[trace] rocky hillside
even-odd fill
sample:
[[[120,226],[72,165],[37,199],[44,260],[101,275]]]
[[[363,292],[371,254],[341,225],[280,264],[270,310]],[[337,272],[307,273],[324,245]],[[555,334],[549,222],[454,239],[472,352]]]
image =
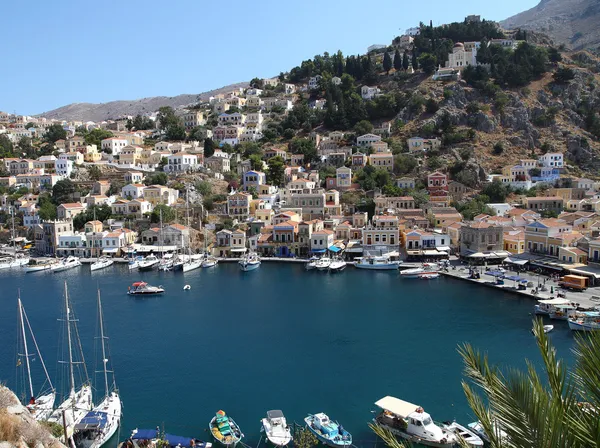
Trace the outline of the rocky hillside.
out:
[[[0,386],[0,445],[4,448],[22,448],[26,447],[35,448],[67,448],[49,433],[49,429],[35,421],[30,414],[27,408],[22,405],[12,391],[3,386]]]
[[[600,50],[600,0],[541,0],[537,6],[500,22],[505,29],[513,29],[518,28],[538,31],[548,34],[555,42],[564,44],[576,50],[585,49]]]
[[[236,88],[249,86],[247,82],[241,82],[199,94],[184,94],[173,97],[152,97],[135,100],[122,100],[96,104],[90,103],[73,103],[38,115],[50,119],[91,121],[100,122],[104,120],[117,118],[124,115],[129,115],[134,116],[138,114],[142,114],[154,112],[163,106],[169,106],[175,108],[196,103],[202,100],[206,100],[211,96],[229,91]]]

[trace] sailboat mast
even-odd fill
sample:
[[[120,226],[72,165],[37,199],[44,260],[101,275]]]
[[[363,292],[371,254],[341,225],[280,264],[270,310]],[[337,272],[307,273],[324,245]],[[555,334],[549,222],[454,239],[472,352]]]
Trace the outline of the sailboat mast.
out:
[[[105,396],[109,396],[109,391],[107,369],[107,361],[105,347],[105,339],[103,325],[103,316],[101,303],[100,290],[98,290],[98,306],[100,326],[101,337],[102,357],[103,369],[105,385]]]
[[[29,355],[28,350],[23,313],[23,309],[21,300],[19,295],[18,302],[21,328],[24,346],[26,365],[28,377],[30,393],[30,398],[34,397],[30,367]]]
[[[190,238],[190,227],[189,206],[189,191],[186,185],[186,224],[188,229],[188,233],[187,250],[189,256],[191,251],[191,250],[189,238]]]
[[[65,301],[67,324],[68,350],[69,352],[69,367],[70,379],[71,393],[75,393],[75,387],[74,372],[72,350],[72,346],[70,321],[70,311],[68,297],[68,293],[67,284],[65,280]]]
[[[12,231],[13,251],[13,257],[16,261],[17,255],[16,250],[15,231],[15,222],[14,211],[14,207],[11,208],[12,224]]]

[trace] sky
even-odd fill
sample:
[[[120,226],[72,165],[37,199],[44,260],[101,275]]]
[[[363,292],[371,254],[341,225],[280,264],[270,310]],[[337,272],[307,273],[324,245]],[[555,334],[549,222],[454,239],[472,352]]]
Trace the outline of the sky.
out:
[[[22,2],[6,2],[2,7],[4,41],[0,74],[0,110],[25,115],[33,115],[76,102],[102,102],[184,94],[196,94],[237,82],[277,75],[318,54],[340,50],[346,55],[364,53],[370,44],[387,44],[406,29],[431,20],[435,25],[463,20],[466,15],[477,14],[488,20],[502,20],[536,5],[539,0],[507,0],[500,2],[430,0],[426,2],[401,0],[381,0],[374,2],[351,0],[306,0],[299,2],[267,0],[170,0],[105,0],[88,4],[74,0],[31,0],[24,9]]]

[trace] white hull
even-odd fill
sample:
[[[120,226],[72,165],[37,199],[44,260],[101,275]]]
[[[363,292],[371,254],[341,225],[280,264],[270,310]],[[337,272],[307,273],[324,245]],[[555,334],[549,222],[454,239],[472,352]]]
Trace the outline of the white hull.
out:
[[[108,260],[100,260],[95,262],[90,265],[90,271],[94,271],[106,268],[114,264],[114,260],[110,259],[106,259]]]
[[[24,269],[26,273],[32,273],[51,270],[53,266],[53,264],[46,264],[44,265],[36,265],[26,266]]]
[[[573,331],[582,331],[587,332],[592,331],[596,331],[600,330],[600,324],[588,322],[589,323],[570,320],[568,322],[569,328]]]
[[[211,268],[216,266],[218,262],[216,261],[218,260],[204,260],[201,265],[202,268]]]
[[[128,264],[128,269],[130,270],[134,270],[139,268],[139,261],[135,260],[136,261],[130,262]]]
[[[456,445],[454,441],[443,443],[441,441],[427,440],[420,437],[416,436],[386,425],[381,425],[387,429],[393,434],[397,436],[410,441],[418,444],[432,447],[443,448],[452,448]],[[374,423],[379,424],[378,421]]]
[[[329,267],[329,270],[332,272],[340,272],[344,270],[346,268],[347,264],[347,263],[343,261],[338,261],[340,262],[332,262]]]
[[[252,261],[254,262],[249,262],[245,263],[241,262],[239,264],[241,270],[245,272],[255,270],[259,268],[261,263],[260,261]]]
[[[355,267],[359,269],[380,270],[397,270],[399,265],[398,263],[376,264],[367,264],[357,263],[356,262]]]
[[[183,264],[182,269],[183,273],[188,272],[199,268],[202,266],[202,262],[199,260],[191,260]]]
[[[99,448],[109,441],[116,432],[119,427],[122,414],[122,404],[118,394],[113,391],[109,396],[104,399],[100,404],[93,409],[94,412],[100,412],[106,414],[106,425],[100,430],[86,434],[82,431],[81,438],[76,433],[75,438],[76,448]]]
[[[327,258],[321,258],[315,262],[315,266],[317,270],[322,271],[328,270],[331,264],[331,259]]]
[[[64,271],[81,266],[81,263],[79,259],[72,259],[72,260],[62,263],[62,262],[52,267],[51,270],[56,273],[56,272],[60,272]]]
[[[267,418],[262,418],[262,425],[265,432],[267,438],[269,442],[278,447],[283,447],[288,445],[292,441],[292,437],[290,432],[289,427],[278,427],[273,427]]]
[[[479,437],[475,431],[471,429],[454,422],[445,426],[445,429],[461,437],[466,442],[469,447],[484,447],[484,441]]]
[[[3,261],[0,262],[0,270],[7,269],[21,268],[22,267],[28,264],[30,259],[28,258],[12,258],[14,259],[10,259]]]
[[[316,262],[314,261],[310,261],[305,264],[305,270],[314,270],[316,267]]]
[[[27,405],[27,408],[31,413],[36,420],[41,421],[47,420],[50,416],[54,408],[54,404],[56,399],[56,392],[51,392],[51,393],[35,398],[35,404],[31,404]]]
[[[159,260],[157,258],[156,260],[148,261],[140,261],[138,264],[138,269],[143,270],[152,270],[155,266],[159,264]]]
[[[48,421],[56,423],[62,426],[63,422],[62,411],[65,410],[65,415],[67,430],[67,438],[71,438],[73,434],[75,425],[80,422],[83,418],[92,408],[92,390],[90,385],[84,385],[79,391],[68,398],[54,411],[48,419]],[[65,443],[64,437],[61,437],[61,441]]]

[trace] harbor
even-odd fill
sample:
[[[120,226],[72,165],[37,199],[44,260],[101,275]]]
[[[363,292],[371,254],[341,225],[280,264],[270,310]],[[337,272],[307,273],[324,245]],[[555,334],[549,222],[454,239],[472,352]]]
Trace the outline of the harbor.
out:
[[[260,421],[269,409],[282,409],[289,422],[303,423],[307,415],[323,412],[339,421],[352,434],[354,446],[374,446],[377,439],[367,426],[378,399],[391,394],[422,406],[437,419],[467,423],[474,421],[460,385],[463,366],[456,347],[466,341],[488,351],[490,358],[502,365],[525,366],[524,358],[540,363],[535,341],[530,332],[534,301],[525,296],[443,276],[429,281],[402,279],[398,271],[362,271],[348,268],[341,276],[306,270],[300,263],[265,263],[253,272],[242,272],[235,263],[220,263],[214,268],[185,272],[129,272],[125,265],[117,264],[92,273],[87,265],[54,274],[25,274],[19,271],[0,271],[5,300],[0,301],[0,324],[8,342],[16,332],[16,297],[19,290],[53,380],[62,394],[66,385],[57,377],[57,351],[64,280],[69,286],[69,294],[75,306],[84,353],[92,372],[96,310],[96,287],[101,289],[107,331],[110,336],[111,357],[123,406],[123,421],[118,435],[110,443],[126,439],[134,428],[155,428],[163,425],[169,432],[211,441],[208,423],[220,408],[233,416],[245,434],[244,443],[255,447],[261,442]],[[565,322],[557,322],[551,336],[560,356],[569,362],[574,339]],[[14,347],[9,343],[0,347],[1,376],[13,389],[18,389],[15,376]],[[165,294],[143,298],[128,297],[126,288],[138,280],[164,287]],[[102,375],[94,383],[94,397],[101,397],[103,388]]]

